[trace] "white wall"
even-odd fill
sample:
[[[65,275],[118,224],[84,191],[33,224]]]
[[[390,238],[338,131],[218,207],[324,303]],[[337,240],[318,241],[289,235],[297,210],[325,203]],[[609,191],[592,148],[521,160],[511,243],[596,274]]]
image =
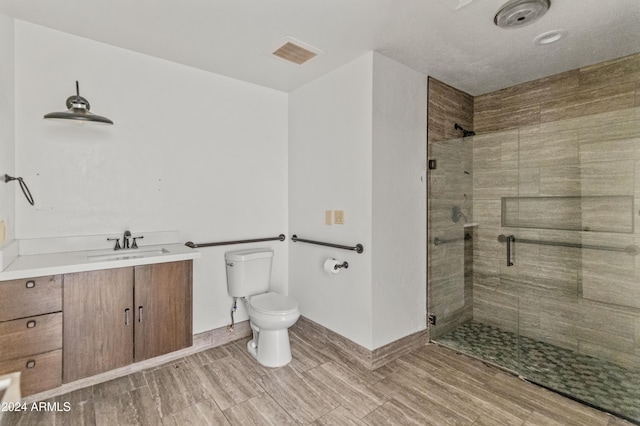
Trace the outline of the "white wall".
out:
[[[373,251],[372,259],[373,271],[373,347],[379,347],[405,336],[426,328],[426,151],[427,79],[424,75],[381,55],[376,53],[373,58]]]
[[[88,235],[110,233],[119,235],[127,228],[135,234],[153,231],[179,230],[182,241],[207,242],[274,236],[287,232],[287,94],[23,22],[16,20],[15,149],[15,167],[29,184],[36,201],[35,208],[19,201],[16,206],[16,237],[24,238]],[[230,299],[227,295],[223,251],[252,247],[245,245],[202,249],[202,258],[194,261],[194,333],[224,326],[229,323]],[[42,119],[44,114],[65,109],[64,100],[75,92],[75,80],[80,80],[80,94],[89,100],[92,112],[112,118],[114,126],[86,125],[80,127],[68,122]],[[272,279],[277,289],[287,291],[287,243],[263,243],[276,249]],[[236,320],[246,319],[246,313],[241,311]]]
[[[363,243],[365,250],[362,254],[300,243],[290,246],[289,282],[291,295],[298,300],[303,315],[369,349],[374,349],[426,328],[426,184],[424,179],[426,156],[426,77],[377,53],[370,53],[289,94],[289,206],[290,232],[304,238],[347,244]],[[320,267],[327,256],[349,261],[349,269],[329,277]],[[324,213],[328,209],[345,211],[345,225],[324,225]]]
[[[363,243],[364,254],[299,243],[262,243],[276,250],[272,279],[276,290],[288,292],[299,301],[302,314],[371,350],[425,328],[424,184],[420,179],[423,173],[426,114],[426,77],[372,52],[290,94],[286,94],[30,24],[15,21],[15,50],[12,33],[3,25],[1,84],[8,84],[6,94],[15,90],[15,115],[7,97],[2,99],[2,138],[0,166],[17,171],[29,182],[36,200],[35,209],[21,200],[22,194],[0,192],[0,213],[11,218],[15,198],[15,238],[73,236],[110,233],[179,230],[183,241],[203,242],[298,233],[300,237],[348,244]],[[249,246],[202,248],[203,257],[194,264],[194,333],[228,325],[230,300],[227,296],[223,252]],[[74,92],[74,80],[80,80],[81,94],[90,100],[94,112],[113,118],[115,126],[80,126],[41,119],[46,112],[64,110],[64,100]],[[350,269],[328,277],[320,267],[327,256],[349,261]],[[345,225],[324,225],[324,210],[344,210]],[[247,319],[242,306],[235,320]],[[15,117],[15,170],[14,163],[13,128]]]
[[[372,348],[371,318],[372,314],[371,263],[372,131],[372,53],[369,53],[291,93],[289,100],[289,232],[305,238],[351,245],[361,243],[366,248],[363,254],[302,243],[292,244],[289,250],[289,293],[298,301],[302,315],[334,331],[367,348]],[[328,257],[349,261],[349,269],[329,277],[322,269],[322,262]],[[325,225],[325,210],[345,210],[345,225]]]
[[[12,18],[0,14],[0,94],[0,150],[0,175],[8,174],[15,177],[14,160],[14,33],[14,22]],[[6,241],[12,240],[14,236],[14,199],[17,182],[4,183],[0,181],[0,221],[4,221],[6,225]],[[0,240],[0,248],[4,244]]]

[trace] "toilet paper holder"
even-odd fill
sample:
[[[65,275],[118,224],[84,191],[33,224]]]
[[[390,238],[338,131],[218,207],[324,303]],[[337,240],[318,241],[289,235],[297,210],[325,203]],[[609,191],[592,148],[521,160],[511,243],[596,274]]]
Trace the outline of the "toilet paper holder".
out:
[[[338,264],[334,265],[334,269],[338,270],[339,269],[343,268],[347,269],[349,266],[348,262],[346,261],[345,260],[342,264]]]
[[[347,269],[349,266],[348,262],[345,261],[341,262],[334,258],[326,258],[323,264],[323,268],[324,272],[330,275],[337,274],[343,269]]]

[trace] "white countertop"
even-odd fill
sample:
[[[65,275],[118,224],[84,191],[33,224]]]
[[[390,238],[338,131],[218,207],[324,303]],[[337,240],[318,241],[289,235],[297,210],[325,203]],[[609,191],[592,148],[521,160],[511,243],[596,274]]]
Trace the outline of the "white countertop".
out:
[[[16,258],[4,271],[0,272],[0,281],[42,276],[126,267],[195,259],[201,257],[201,253],[182,244],[162,244],[153,246],[143,246],[138,249],[116,250],[91,250],[56,253],[21,255]]]

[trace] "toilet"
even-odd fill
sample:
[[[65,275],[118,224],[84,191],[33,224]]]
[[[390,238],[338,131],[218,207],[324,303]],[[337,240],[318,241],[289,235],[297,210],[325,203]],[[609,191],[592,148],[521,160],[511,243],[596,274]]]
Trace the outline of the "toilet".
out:
[[[265,248],[258,248],[229,252],[225,253],[228,292],[230,296],[242,299],[246,306],[254,338],[248,342],[247,347],[250,354],[262,365],[268,367],[280,367],[288,364],[292,360],[288,330],[298,319],[300,314],[297,302],[293,298],[274,292],[269,291],[273,250]]]

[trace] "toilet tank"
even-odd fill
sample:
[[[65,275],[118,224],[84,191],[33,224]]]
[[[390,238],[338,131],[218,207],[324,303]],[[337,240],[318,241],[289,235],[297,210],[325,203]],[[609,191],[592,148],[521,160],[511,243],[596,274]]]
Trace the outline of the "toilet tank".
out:
[[[227,276],[227,286],[229,295],[233,297],[245,297],[267,292],[269,290],[273,250],[266,248],[256,248],[229,252],[225,253],[226,268]]]

